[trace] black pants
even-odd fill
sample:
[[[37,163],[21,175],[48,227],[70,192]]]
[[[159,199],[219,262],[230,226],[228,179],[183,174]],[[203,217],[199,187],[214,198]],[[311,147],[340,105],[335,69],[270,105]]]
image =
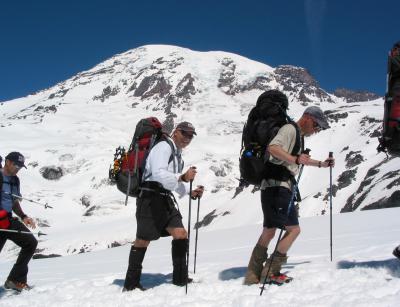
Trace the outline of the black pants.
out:
[[[32,257],[36,249],[38,243],[36,239],[33,235],[28,234],[5,232],[0,232],[0,252],[8,239],[12,241],[21,248],[21,250],[17,259],[17,260],[9,274],[8,279],[16,282],[20,282],[27,283],[28,264]],[[26,226],[17,219],[10,219],[10,225],[9,230],[30,231]]]

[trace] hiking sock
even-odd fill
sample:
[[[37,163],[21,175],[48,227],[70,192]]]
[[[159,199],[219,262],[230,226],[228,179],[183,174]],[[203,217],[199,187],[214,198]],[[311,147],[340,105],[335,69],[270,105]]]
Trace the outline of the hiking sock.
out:
[[[177,239],[172,241],[172,250],[173,272],[173,284],[180,286],[185,286],[188,280],[188,276],[186,258],[187,251],[188,245],[188,239]]]

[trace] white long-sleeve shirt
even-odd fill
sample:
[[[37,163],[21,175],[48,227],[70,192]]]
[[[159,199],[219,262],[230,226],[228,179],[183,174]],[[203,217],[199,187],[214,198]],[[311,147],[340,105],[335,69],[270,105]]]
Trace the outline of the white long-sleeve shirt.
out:
[[[177,148],[172,139],[169,140],[174,147],[174,155],[169,144],[165,141],[161,141],[152,148],[146,161],[145,171],[143,177],[144,181],[155,181],[160,183],[164,189],[177,192],[181,198],[182,197],[190,193],[190,189],[189,184],[178,180],[181,175],[182,175],[183,163],[181,156],[181,150]],[[173,159],[169,162],[172,153]],[[175,162],[175,169],[174,169],[174,160]]]

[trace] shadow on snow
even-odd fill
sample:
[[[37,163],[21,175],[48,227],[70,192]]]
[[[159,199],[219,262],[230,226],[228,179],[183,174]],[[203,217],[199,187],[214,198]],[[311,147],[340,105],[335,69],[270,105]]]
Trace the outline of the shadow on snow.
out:
[[[234,267],[236,268],[231,268],[224,270],[219,273],[219,279],[223,281],[226,281],[234,279],[242,278],[246,275],[247,267]],[[303,261],[305,262],[293,263],[289,263],[283,266],[284,269],[291,269],[295,267],[297,265],[303,264],[310,263],[310,261]]]
[[[400,278],[400,263],[398,259],[394,258],[394,259],[381,260],[375,261],[366,261],[362,262],[350,261],[346,261],[344,260],[337,263],[337,268],[340,269],[366,268],[377,269],[386,269],[391,276],[398,278]]]
[[[166,274],[155,274],[143,273],[141,277],[140,281],[143,287],[147,289],[159,286],[163,284],[171,283],[172,281],[172,273]],[[122,288],[124,285],[124,279],[116,279],[111,283],[114,285],[120,286]]]

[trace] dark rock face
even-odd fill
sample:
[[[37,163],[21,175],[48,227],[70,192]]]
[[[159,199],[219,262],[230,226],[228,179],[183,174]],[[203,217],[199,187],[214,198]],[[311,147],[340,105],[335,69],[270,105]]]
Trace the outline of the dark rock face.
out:
[[[361,119],[360,123],[360,127],[361,135],[367,135],[371,138],[378,137],[380,137],[382,132],[382,121],[381,119],[377,119],[367,116],[366,116]]]
[[[346,168],[352,168],[360,164],[364,161],[364,157],[360,154],[362,152],[360,151],[355,151],[357,152],[351,151],[346,155],[345,159],[346,163]]]
[[[386,188],[390,189],[396,186],[400,185],[400,171],[398,170],[389,172],[380,177],[382,178],[377,178],[380,172],[379,168],[383,165],[392,160],[392,157],[379,163],[370,169],[367,173],[356,192],[351,195],[347,200],[345,206],[341,210],[341,212],[351,212],[357,209],[363,202],[375,186],[384,180],[396,178],[388,184]],[[374,208],[379,208],[385,206],[389,206],[394,198],[390,200],[390,198],[386,199],[382,199],[375,203],[365,206],[366,210]],[[375,179],[375,183],[371,183],[374,181]]]
[[[242,92],[246,91],[255,90],[259,90],[266,91],[272,89],[270,85],[269,84],[273,79],[272,77],[268,75],[263,75],[265,76],[259,76],[252,82],[248,84],[243,86],[241,89]]]
[[[162,124],[162,128],[163,132],[168,134],[169,135],[171,134],[174,128],[174,116],[170,114],[171,115],[168,115],[164,122]]]
[[[385,208],[400,207],[400,191],[396,191],[392,193],[390,197],[386,198],[383,198],[378,201],[366,206],[360,210],[383,209],[381,208]]]
[[[329,122],[337,122],[342,119],[344,119],[348,117],[348,113],[346,112],[341,112],[330,110],[326,110],[328,111],[324,111],[324,113],[327,117]]]
[[[157,95],[162,98],[163,97],[167,95],[172,87],[166,80],[162,74],[163,73],[159,73],[154,75],[148,76],[143,79],[135,91],[134,94],[135,97],[141,97],[141,99],[144,99]]]
[[[94,95],[93,100],[99,100],[102,102],[103,102],[111,96],[114,96],[118,94],[120,90],[118,87],[112,88],[109,86],[107,86],[107,87],[103,89],[103,91],[101,95],[95,96]]]
[[[122,246],[122,244],[116,241],[112,242],[108,247],[109,248],[113,248],[117,247]]]
[[[221,65],[225,67],[224,68],[220,74],[220,75],[217,86],[223,90],[226,94],[231,95],[235,95],[238,91],[238,89],[236,88],[234,83],[235,79],[235,74],[236,66],[233,60],[229,58],[224,58],[221,63]]]
[[[83,206],[87,208],[90,207],[91,203],[90,200],[90,196],[86,195],[83,195],[80,199],[81,202]]]
[[[277,82],[283,85],[283,91],[287,91],[298,92],[298,99],[305,103],[309,102],[311,100],[305,95],[312,95],[316,97],[321,100],[324,100],[329,102],[333,102],[328,93],[321,89],[318,83],[306,69],[299,67],[292,66],[288,65],[281,65],[274,70],[274,74]]]
[[[42,167],[40,170],[40,172],[45,179],[52,180],[57,180],[61,178],[64,174],[64,170],[60,167],[52,166],[45,166],[47,167]]]
[[[91,207],[87,210],[86,211],[83,215],[84,216],[88,217],[94,215],[94,214],[96,211],[97,210],[101,208],[99,206],[95,206],[95,205]]]
[[[34,110],[34,112],[51,113],[56,113],[57,111],[57,107],[54,105],[50,105],[52,106],[45,106],[47,107],[39,106]]]
[[[338,181],[338,189],[342,189],[350,185],[355,179],[357,172],[357,168],[356,168],[354,169],[353,169],[345,171],[339,176]]]
[[[375,100],[381,97],[373,93],[365,91],[354,91],[347,89],[343,88],[339,88],[335,90],[333,94],[338,97],[340,98],[344,98],[346,102],[358,102],[374,100]]]
[[[48,99],[53,99],[57,97],[57,98],[61,98],[63,97],[68,93],[69,89],[67,89],[61,88],[60,90],[55,93],[53,93],[49,95]]]
[[[196,92],[196,90],[194,86],[194,79],[190,73],[188,73],[179,83],[177,86],[176,91],[176,96],[180,98],[190,99],[191,95],[194,95]]]

